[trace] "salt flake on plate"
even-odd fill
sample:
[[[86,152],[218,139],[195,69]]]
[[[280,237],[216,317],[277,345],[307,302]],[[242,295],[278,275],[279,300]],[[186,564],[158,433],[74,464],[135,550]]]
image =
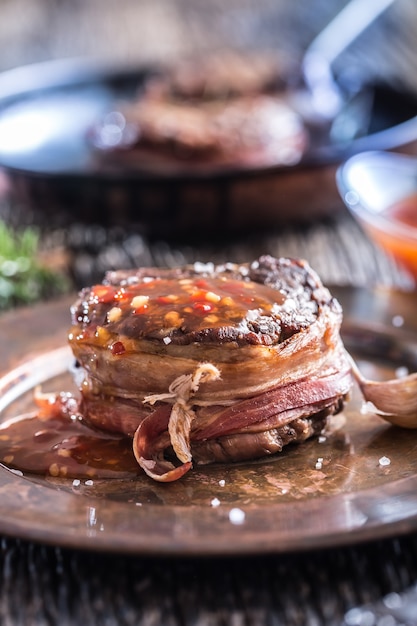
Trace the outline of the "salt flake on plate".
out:
[[[379,459],[379,465],[383,467],[389,466],[391,464],[391,460],[388,457],[384,456]]]
[[[229,519],[232,524],[236,525],[240,525],[244,523],[245,519],[245,515],[244,511],[239,508],[234,508],[230,510],[229,515]]]

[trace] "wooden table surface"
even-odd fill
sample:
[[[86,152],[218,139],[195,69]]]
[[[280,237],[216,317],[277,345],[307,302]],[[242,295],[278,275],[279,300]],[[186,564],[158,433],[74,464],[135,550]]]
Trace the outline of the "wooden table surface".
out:
[[[67,549],[11,537],[0,537],[0,623],[7,626],[52,625],[112,626],[119,625],[212,626],[216,625],[325,626],[335,625],[390,626],[397,624],[417,624],[417,607],[412,607],[410,616],[393,617],[390,607],[400,607],[417,581],[417,533],[352,546],[290,554],[231,558],[156,558],[96,553],[85,550]],[[345,2],[318,0],[306,3],[301,0],[207,2],[135,0],[93,0],[89,3],[55,0],[0,0],[0,70],[27,63],[68,56],[97,56],[108,59],[135,60],[162,58],[202,47],[215,47],[232,35],[237,46],[253,46],[262,41],[298,55],[313,36]],[[227,243],[177,244],[173,242],[149,242],[138,233],[89,229],[75,225],[66,233],[53,234],[71,248],[73,273],[78,285],[98,279],[106,267],[153,263],[164,265],[212,258],[242,260],[264,253],[306,257],[328,283],[373,287],[380,284],[410,288],[411,282],[381,251],[374,246],[346,213],[338,211],[336,215],[301,227],[294,226]],[[358,62],[369,66],[369,72],[384,72],[413,84],[417,71],[417,6],[414,0],[398,0],[384,19],[359,41],[354,53],[347,55],[346,62]],[[9,218],[20,209],[4,203],[2,211]]]

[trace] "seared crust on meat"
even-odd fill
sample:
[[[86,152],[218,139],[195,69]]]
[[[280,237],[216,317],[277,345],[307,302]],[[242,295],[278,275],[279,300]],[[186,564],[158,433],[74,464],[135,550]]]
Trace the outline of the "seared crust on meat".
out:
[[[104,297],[97,294],[97,287],[87,288],[82,291],[78,300],[72,308],[72,323],[82,329],[100,327],[121,338],[147,340],[155,342],[184,345],[196,342],[208,344],[221,344],[234,341],[240,345],[274,345],[280,343],[315,322],[322,307],[327,307],[336,314],[340,314],[340,307],[321,282],[318,276],[305,261],[264,256],[250,264],[229,264],[215,266],[201,263],[176,269],[144,268],[132,271],[115,271],[107,273],[99,292],[109,290]],[[187,281],[197,281],[201,279],[216,280],[221,291],[207,300],[208,307],[213,305],[206,317],[196,314],[196,309],[186,312],[189,296],[199,302],[193,293],[195,286],[184,292],[183,307],[177,305],[174,299],[169,301],[181,283],[187,289]],[[146,315],[133,315],[131,304],[136,295],[148,295],[168,300],[159,309],[149,310],[149,303]],[[238,292],[229,305],[223,305],[227,288],[237,291],[240,283],[247,293],[243,295],[249,299],[250,306],[242,306]],[[117,307],[121,308],[121,316],[108,317],[109,311]],[[168,317],[169,323],[164,325],[163,318],[173,310],[180,314]],[[221,299],[216,302],[216,295],[222,295]],[[131,296],[123,299],[123,292]],[[155,284],[155,293],[149,288]],[[212,314],[215,307],[217,319]]]
[[[301,443],[318,434],[325,428],[327,417],[337,412],[340,402],[330,407],[322,410],[312,416],[296,418],[283,426],[255,433],[243,433],[232,435],[227,435],[202,442],[196,442],[192,444],[193,457],[198,464],[209,464],[215,462],[233,462],[251,460],[281,452],[285,446],[291,443]]]

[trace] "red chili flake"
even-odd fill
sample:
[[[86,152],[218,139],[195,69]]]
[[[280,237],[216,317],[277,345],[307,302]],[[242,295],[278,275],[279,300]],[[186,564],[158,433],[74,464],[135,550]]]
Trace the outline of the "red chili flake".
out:
[[[195,302],[193,305],[193,309],[198,312],[205,313],[211,312],[213,308],[211,304],[200,302]]]
[[[160,296],[156,298],[156,302],[159,304],[171,304],[172,306],[173,300],[172,296],[168,296],[170,295],[166,296]]]
[[[201,289],[191,294],[190,299],[194,301],[202,301],[206,300],[206,298],[207,290],[201,290]]]
[[[110,348],[112,355],[117,356],[123,354],[126,350],[125,346],[124,345],[121,341],[116,341],[116,342],[112,344]]]
[[[119,291],[118,290],[116,294],[115,292],[114,298],[115,300],[120,301],[126,299],[128,296],[128,294],[126,294],[126,290],[124,288],[120,288]]]
[[[207,281],[203,279],[199,279],[194,282],[194,285],[200,289],[208,289]]]
[[[113,287],[101,285],[96,285],[91,289],[91,293],[94,299],[101,303],[108,303],[113,302],[116,294],[116,290]]]
[[[148,304],[143,304],[143,305],[134,309],[133,312],[135,315],[139,315],[145,313],[148,308]]]

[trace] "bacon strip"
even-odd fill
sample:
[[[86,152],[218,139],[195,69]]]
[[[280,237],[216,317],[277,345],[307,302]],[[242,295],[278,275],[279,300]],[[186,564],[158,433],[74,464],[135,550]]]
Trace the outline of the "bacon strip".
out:
[[[177,480],[187,473],[192,466],[192,462],[186,462],[177,467],[163,457],[164,452],[170,445],[168,430],[168,425],[172,406],[165,404],[161,404],[153,413],[144,419],[137,429],[133,439],[133,451],[136,459],[146,474],[155,480],[161,482],[171,482]]]
[[[196,421],[192,434],[192,439],[199,441],[237,432],[244,430],[254,432],[278,427],[287,422],[285,418],[277,422],[277,416],[282,414],[286,411],[298,408],[302,410],[306,407],[321,404],[326,401],[333,402],[336,397],[346,395],[351,387],[351,377],[350,370],[343,372],[338,372],[326,377],[314,379],[306,379],[283,385],[252,398],[237,403],[229,407],[221,407],[221,411],[209,422]]]
[[[303,380],[282,386],[247,400],[240,401],[230,407],[214,407],[206,408],[196,407],[196,416],[190,434],[190,440],[198,442],[230,434],[259,432],[277,428],[297,418],[313,415],[321,410],[337,404],[338,399],[346,395],[351,387],[351,376],[349,371],[335,373],[315,380]],[[168,428],[172,406],[161,403],[138,427],[133,440],[133,450],[139,464],[149,476],[160,482],[172,482],[183,476],[192,466],[191,460],[176,467],[164,458],[164,453],[171,445]]]

